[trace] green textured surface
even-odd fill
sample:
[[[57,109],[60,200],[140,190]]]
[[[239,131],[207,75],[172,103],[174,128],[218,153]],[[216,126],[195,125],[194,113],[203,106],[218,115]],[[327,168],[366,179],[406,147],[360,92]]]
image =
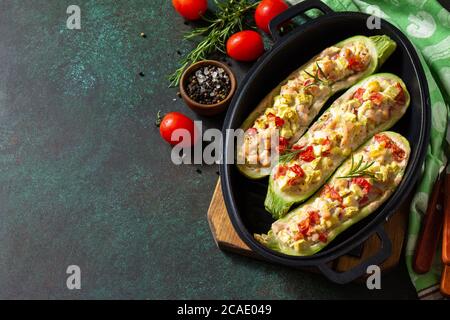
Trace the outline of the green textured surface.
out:
[[[292,299],[317,298],[415,298],[415,293],[403,265],[382,278],[382,290],[369,291],[362,285],[335,286],[322,277],[221,252],[214,244],[206,218],[206,212],[217,178],[215,166],[201,168],[202,174],[196,172],[197,166],[175,166],[170,161],[170,147],[162,141],[153,123],[157,110],[180,111],[197,118],[176,96],[176,89],[167,88],[166,76],[174,69],[178,50],[185,53],[192,45],[180,41],[182,32],[190,28],[175,14],[168,0],[126,1],[78,1],[82,17],[82,30],[66,30],[66,9],[74,1],[0,1],[0,298],[269,298]],[[66,287],[66,267],[72,264],[80,265],[82,272],[82,290],[69,291]],[[207,126],[221,126],[221,117],[206,121]],[[246,66],[233,66],[240,75]],[[138,37],[140,32],[146,32],[147,38]],[[139,77],[139,71],[145,72],[145,77]]]

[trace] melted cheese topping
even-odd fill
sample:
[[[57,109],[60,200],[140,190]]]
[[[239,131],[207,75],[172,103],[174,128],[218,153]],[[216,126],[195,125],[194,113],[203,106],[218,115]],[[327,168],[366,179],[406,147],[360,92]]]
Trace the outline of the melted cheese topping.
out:
[[[300,71],[280,89],[280,94],[274,98],[272,107],[266,109],[264,113],[256,119],[253,126],[246,131],[242,151],[247,164],[254,165],[270,166],[270,143],[265,153],[258,152],[258,143],[262,137],[270,141],[270,137],[277,131],[280,141],[279,152],[283,153],[291,144],[290,140],[298,140],[300,130],[306,128],[317,113],[310,110],[315,103],[326,100],[331,94],[330,86],[338,81],[342,81],[354,74],[365,71],[370,63],[369,49],[361,42],[351,42],[341,48],[337,47],[328,48],[318,55],[316,59]]]
[[[311,189],[311,184],[320,184],[323,178],[328,176],[341,162],[345,158],[367,138],[368,134],[384,123],[388,122],[395,113],[401,112],[401,108],[405,102],[405,91],[399,83],[389,78],[380,77],[375,80],[365,83],[344,101],[337,101],[334,107],[330,108],[293,147],[295,156],[288,162],[278,164],[274,169],[273,179],[277,189],[287,193],[298,194]],[[376,156],[376,150],[372,154]],[[297,169],[292,171],[293,166]]]
[[[273,236],[284,245],[296,251],[301,252],[303,246],[310,246],[320,242],[328,243],[328,233],[360,213],[362,209],[377,202],[398,185],[402,177],[401,173],[407,165],[408,154],[384,133],[375,136],[367,147],[353,155],[355,165],[359,160],[363,165],[372,163],[364,175],[351,177],[338,176],[348,174],[352,166],[348,162],[339,169],[336,176],[320,190],[320,194],[295,210],[284,218],[279,220],[272,225]]]

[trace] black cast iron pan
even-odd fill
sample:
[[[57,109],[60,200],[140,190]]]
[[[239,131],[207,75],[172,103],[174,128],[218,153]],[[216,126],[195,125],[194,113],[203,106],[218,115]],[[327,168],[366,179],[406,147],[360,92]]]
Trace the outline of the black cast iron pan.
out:
[[[264,210],[264,200],[267,190],[267,180],[250,180],[241,175],[233,164],[234,154],[233,150],[234,142],[232,137],[226,136],[224,147],[224,159],[221,169],[222,190],[229,215],[234,227],[244,242],[265,260],[293,267],[316,267],[330,280],[337,283],[347,283],[363,275],[369,265],[379,265],[391,255],[391,243],[383,228],[383,224],[406,198],[413,189],[421,171],[429,138],[431,112],[426,79],[418,57],[411,43],[396,27],[386,21],[381,20],[381,30],[369,30],[366,23],[369,16],[362,13],[342,12],[336,13],[320,1],[309,0],[292,7],[273,20],[270,26],[275,44],[253,67],[242,82],[232,101],[224,123],[224,135],[227,129],[237,129],[264,96],[274,88],[294,70],[325,48],[351,36],[385,34],[391,37],[398,45],[395,52],[378,72],[391,72],[399,76],[404,80],[411,95],[411,104],[406,114],[392,130],[400,133],[408,139],[411,145],[411,157],[401,184],[387,202],[375,212],[344,232],[319,253],[308,257],[293,257],[273,251],[259,244],[253,237],[253,233],[266,233],[273,222],[271,215]],[[376,254],[349,271],[338,273],[329,268],[327,263],[355,249],[376,232],[381,241],[381,248]],[[278,32],[277,27],[297,16],[306,17],[304,13],[312,8],[321,10],[323,15],[309,20],[282,37]],[[335,99],[331,98],[328,105]]]

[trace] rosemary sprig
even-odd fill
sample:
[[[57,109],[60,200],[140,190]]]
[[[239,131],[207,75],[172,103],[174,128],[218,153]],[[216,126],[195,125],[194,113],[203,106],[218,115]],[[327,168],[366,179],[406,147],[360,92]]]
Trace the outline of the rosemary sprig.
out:
[[[300,149],[290,149],[286,150],[286,154],[285,152],[284,154],[279,156],[279,163],[286,163],[291,161],[295,159],[298,154],[305,150],[302,148]]]
[[[244,28],[244,23],[248,12],[256,7],[260,1],[242,0],[223,0],[225,1],[214,0],[217,9],[212,18],[202,17],[209,25],[197,28],[188,33],[183,37],[186,39],[192,39],[204,35],[204,39],[188,54],[179,62],[179,67],[169,78],[170,86],[174,86],[178,85],[184,70],[188,65],[207,58],[207,56],[214,52],[220,52],[225,53],[226,40],[234,33]]]
[[[314,81],[306,86],[307,87],[314,85],[324,84],[325,85],[329,85],[329,82],[327,77],[317,62],[316,63],[317,69],[315,74],[314,75],[309,72],[305,70],[304,71],[307,75],[314,79]],[[325,79],[321,79],[319,73],[321,74],[322,78],[324,78]]]
[[[349,171],[346,175],[338,177],[339,178],[351,178],[365,176],[372,177],[370,178],[376,179],[375,175],[371,172],[367,170],[371,167],[372,167],[375,162],[375,161],[369,162],[371,163],[367,162],[363,165],[363,157],[362,155],[359,161],[359,162],[355,164],[354,157],[352,154],[351,167]]]

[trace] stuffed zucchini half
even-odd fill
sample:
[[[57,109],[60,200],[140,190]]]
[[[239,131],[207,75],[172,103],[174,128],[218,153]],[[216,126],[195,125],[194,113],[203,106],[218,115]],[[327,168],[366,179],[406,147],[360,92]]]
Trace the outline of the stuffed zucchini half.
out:
[[[395,75],[385,73],[370,76],[351,88],[334,102],[310,128],[300,140],[292,146],[288,153],[280,156],[279,162],[273,169],[270,176],[268,191],[265,202],[265,206],[275,219],[283,217],[289,210],[292,205],[303,202],[319,189],[342,162],[355,150],[370,137],[393,126],[403,115],[409,105],[410,97],[403,81]]]
[[[270,175],[273,156],[288,149],[302,136],[325,103],[334,93],[347,88],[374,72],[392,54],[397,44],[386,35],[369,37],[361,36],[354,36],[326,49],[295,71],[284,81],[267,95],[245,121],[241,127],[245,132],[243,141],[237,148],[239,170],[249,178],[256,179]],[[271,146],[278,144],[278,140],[272,143],[272,136],[279,140],[279,146],[276,152],[271,152]]]
[[[325,186],[313,197],[304,204],[294,210],[285,217],[273,223],[271,229],[267,235],[254,235],[257,240],[271,249],[290,255],[305,256],[314,254],[324,248],[340,233],[373,212],[389,198],[401,181],[409,158],[410,150],[408,141],[399,134],[392,132],[384,132],[376,135],[356,151],[352,157],[344,162]]]

